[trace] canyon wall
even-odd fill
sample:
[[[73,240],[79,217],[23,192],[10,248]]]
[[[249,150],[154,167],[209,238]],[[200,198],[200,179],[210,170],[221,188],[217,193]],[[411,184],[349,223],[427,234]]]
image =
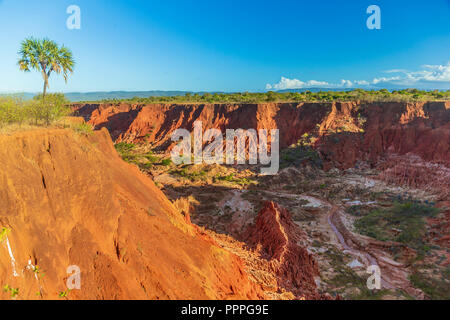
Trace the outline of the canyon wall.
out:
[[[177,129],[182,128],[193,132],[194,121],[202,121],[204,130],[215,128],[223,132],[227,129],[280,129],[280,147],[285,148],[298,142],[306,133],[313,146],[320,156],[325,170],[334,168],[345,169],[359,166],[360,161],[380,169],[379,178],[391,183],[406,185],[415,188],[421,188],[439,193],[441,197],[447,197],[450,193],[450,101],[445,102],[389,103],[362,103],[358,102],[336,103],[273,103],[251,104],[178,104],[174,105],[166,104],[135,105],[129,104],[97,104],[75,105],[73,110],[97,128],[107,128],[111,133],[115,141],[142,142],[150,142],[155,149],[167,152],[174,146],[170,135]]]
[[[148,141],[161,150],[169,150],[173,144],[169,139],[174,130],[181,128],[193,131],[194,121],[202,121],[204,129],[216,128],[221,130],[230,129],[279,129],[281,147],[285,148],[297,142],[306,133],[316,137],[314,145],[324,161],[325,169],[335,167],[346,169],[355,166],[358,160],[364,160],[375,166],[380,159],[387,159],[387,155],[404,155],[411,154],[419,156],[424,161],[450,166],[450,102],[384,103],[369,103],[350,102],[346,103],[274,103],[252,104],[175,104],[150,104],[146,105],[120,104],[90,104],[74,106],[76,113],[83,117],[97,128],[107,128],[115,141]]]

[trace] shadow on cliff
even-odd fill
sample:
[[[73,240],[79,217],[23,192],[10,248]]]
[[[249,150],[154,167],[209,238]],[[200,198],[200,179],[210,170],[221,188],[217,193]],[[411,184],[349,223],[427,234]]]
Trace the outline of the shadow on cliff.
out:
[[[76,116],[83,117],[86,122],[87,122],[91,119],[92,113],[100,107],[100,105],[98,104],[87,104],[85,105],[80,105],[82,106],[75,105],[73,108],[74,116]]]
[[[318,131],[318,125],[324,123],[332,110],[332,104],[326,104],[320,105],[313,103],[284,103],[279,105],[279,107],[275,114],[274,119],[276,126],[280,131],[280,148],[286,148],[293,144],[297,143],[301,139],[304,134],[310,134]]]
[[[134,121],[139,114],[140,110],[136,109],[133,109],[126,112],[122,112],[114,114],[110,116],[103,122],[96,125],[94,129],[99,130],[105,128],[110,132],[111,138],[115,141],[125,132],[127,131],[130,126]]]

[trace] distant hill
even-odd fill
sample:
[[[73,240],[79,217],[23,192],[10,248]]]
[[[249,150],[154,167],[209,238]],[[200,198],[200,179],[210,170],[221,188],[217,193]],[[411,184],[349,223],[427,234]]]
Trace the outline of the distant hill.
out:
[[[275,92],[284,93],[297,92],[302,93],[308,91],[316,93],[319,92],[330,92],[334,91],[338,92],[351,91],[356,89],[358,88],[319,88],[315,87],[313,88],[308,88],[294,89],[290,89],[278,90]],[[376,88],[367,88],[369,89],[365,89],[365,90],[378,89]]]

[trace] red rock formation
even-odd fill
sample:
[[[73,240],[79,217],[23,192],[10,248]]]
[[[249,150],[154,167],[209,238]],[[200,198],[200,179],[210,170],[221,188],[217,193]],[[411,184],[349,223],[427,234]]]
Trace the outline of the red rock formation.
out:
[[[395,185],[406,185],[412,188],[420,189],[432,192],[438,195],[442,199],[447,199],[450,195],[450,168],[442,164],[426,162],[416,155],[407,155],[401,156],[393,154],[387,157],[386,161],[383,161],[378,168],[382,171],[379,175],[379,179]]]
[[[225,131],[227,129],[269,129],[284,128],[280,131],[282,148],[296,142],[305,133],[316,129],[316,124],[322,122],[331,110],[331,104],[327,105],[287,103],[281,104],[270,103],[272,104],[242,104],[172,105],[159,104],[139,105],[78,105],[74,107],[78,114],[98,128],[106,127],[111,132],[113,139],[120,141],[142,141],[146,139],[155,145],[166,149],[171,145],[170,138],[173,131],[180,128],[193,131],[194,121],[202,121],[205,130],[215,128]]]
[[[379,159],[390,153],[402,155],[410,153],[420,156],[423,160],[450,165],[450,102],[386,103],[364,103],[351,102],[347,103],[287,103],[239,104],[175,105],[164,104],[132,105],[125,104],[113,105],[75,105],[74,110],[98,128],[107,127],[115,140],[138,141],[146,140],[165,150],[171,146],[170,136],[173,131],[179,128],[193,130],[194,121],[202,121],[204,129],[216,128],[221,130],[230,129],[280,129],[281,148],[286,147],[296,142],[306,133],[316,134],[319,138],[316,145],[324,160],[327,169],[333,166],[344,169],[353,167],[358,160],[366,160],[375,165]]]
[[[260,288],[247,278],[242,260],[233,254],[219,247],[212,239],[179,213],[152,181],[135,167],[122,161],[117,154],[107,131],[101,130],[88,137],[77,134],[70,130],[36,130],[0,137],[0,231],[7,230],[0,238],[0,285],[19,289],[16,299],[60,299],[59,294],[66,291],[67,267],[75,264],[81,268],[81,290],[73,290],[68,295],[67,299],[257,299],[265,297]],[[10,293],[1,290],[0,299],[11,299]],[[39,266],[39,272],[33,272],[32,266]]]
[[[255,225],[250,227],[246,232],[246,243],[260,254],[261,258],[268,260],[273,270],[278,276],[279,287],[283,288],[294,293],[298,297],[305,297],[308,299],[318,299],[322,298],[317,292],[316,284],[314,278],[319,275],[318,265],[312,255],[309,254],[307,250],[298,244],[302,237],[302,233],[298,226],[292,221],[291,214],[285,209],[272,202],[267,202],[256,218]]]
[[[409,154],[414,154],[426,161],[443,164],[450,167],[450,102],[432,102],[422,103],[383,103],[360,105],[357,112],[353,114],[353,118],[359,117],[367,121],[361,128],[364,132],[338,132],[334,134],[324,136],[319,143],[318,147],[329,166],[334,166],[345,169],[354,166],[357,160],[365,160],[374,165],[383,157],[390,154],[404,155]]]

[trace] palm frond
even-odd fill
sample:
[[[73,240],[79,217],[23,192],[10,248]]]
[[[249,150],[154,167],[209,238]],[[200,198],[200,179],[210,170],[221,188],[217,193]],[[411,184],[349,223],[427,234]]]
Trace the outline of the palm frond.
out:
[[[67,83],[69,73],[73,73],[73,71],[75,64],[71,50],[64,46],[59,47],[57,43],[47,38],[41,39],[36,39],[32,37],[22,41],[20,49],[18,53],[20,57],[19,56],[18,64],[21,71],[28,72],[32,69],[42,72],[45,87],[48,87],[48,79],[53,71],[57,74],[63,74],[64,79]]]

